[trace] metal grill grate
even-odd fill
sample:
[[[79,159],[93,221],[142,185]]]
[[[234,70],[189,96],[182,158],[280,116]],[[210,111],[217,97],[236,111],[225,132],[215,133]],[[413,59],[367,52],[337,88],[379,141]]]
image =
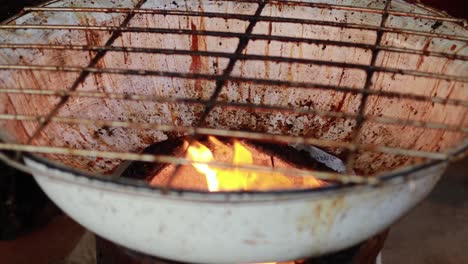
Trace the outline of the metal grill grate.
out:
[[[0,30],[12,33],[30,30],[54,32],[58,31],[109,32],[109,36],[103,45],[66,43],[26,43],[0,42],[0,53],[7,50],[85,51],[94,54],[86,66],[23,64],[0,64],[0,71],[21,71],[32,73],[75,73],[79,75],[70,86],[59,89],[1,86],[0,94],[54,97],[60,99],[47,114],[34,114],[0,113],[0,120],[7,122],[18,122],[33,121],[39,124],[25,143],[0,143],[0,149],[14,151],[154,162],[171,163],[182,165],[191,163],[187,159],[173,156],[138,154],[133,152],[105,151],[49,145],[36,145],[35,141],[50,124],[81,125],[184,133],[192,136],[203,135],[227,136],[289,144],[309,144],[320,147],[345,149],[348,168],[351,172],[358,153],[369,152],[437,160],[452,160],[466,155],[466,144],[460,152],[460,146],[438,151],[432,151],[359,142],[359,136],[364,124],[370,122],[385,125],[396,125],[459,133],[466,139],[468,130],[463,119],[458,125],[429,120],[424,121],[398,117],[373,115],[366,113],[369,97],[375,97],[457,107],[465,109],[468,105],[466,98],[421,94],[371,88],[377,74],[410,77],[414,80],[426,79],[460,85],[462,90],[468,81],[468,76],[425,71],[409,68],[388,67],[377,62],[380,53],[399,54],[406,56],[418,56],[423,59],[438,58],[453,62],[466,63],[468,56],[464,51],[468,39],[465,20],[450,17],[418,7],[425,13],[403,12],[394,8],[389,0],[380,8],[299,1],[249,1],[237,0],[212,2],[219,3],[245,3],[258,5],[254,14],[144,8],[146,1],[140,0],[133,8],[121,7],[70,7],[52,6],[56,1],[37,7],[25,8],[16,19],[31,14],[39,16],[63,13],[72,14],[87,13],[120,14],[125,16],[118,26],[105,25],[40,23],[36,24],[14,23],[14,19],[0,25]],[[205,127],[205,120],[215,107],[225,107],[282,113],[312,115],[324,118],[340,118],[355,121],[350,139],[346,141],[286,134]],[[75,117],[58,116],[59,111],[72,98],[78,98],[82,100],[101,99],[177,104],[200,105],[204,109],[194,126]],[[359,97],[359,103],[355,112],[310,107],[306,108],[262,103],[219,100],[220,94],[228,82],[276,87],[312,89],[333,92],[340,92]],[[79,87],[88,76],[97,74],[139,76],[211,81],[216,84],[209,98],[186,98],[150,95],[142,93],[126,93],[99,91],[80,91]],[[308,65],[356,70],[365,73],[364,82],[359,87],[340,84],[326,84],[312,81],[302,82],[291,80],[233,75],[233,71],[238,62],[244,61]],[[228,61],[221,74],[155,70],[147,68],[109,68],[98,65],[110,52],[122,54],[157,54],[179,56],[199,56],[205,58],[222,58]],[[326,47],[351,48],[370,52],[370,61],[366,64],[342,61],[253,54],[245,52],[252,41],[307,44]],[[154,47],[122,46],[114,45],[123,33],[132,33],[213,37],[224,39],[238,39],[238,45],[234,52]],[[374,43],[256,33],[256,26],[259,22],[328,27],[343,30],[356,30],[372,32],[375,37]],[[174,17],[235,20],[246,22],[245,32],[221,31],[205,29],[182,29],[132,26],[131,21],[138,15],[161,15],[165,17]],[[264,14],[265,7],[276,7],[289,8],[311,8],[323,11],[379,15],[380,21],[377,25],[344,21],[332,21],[309,18],[282,17]],[[410,37],[421,37],[432,40],[445,40],[460,43],[455,52],[413,48],[386,44],[382,41],[386,34]],[[379,178],[356,175],[303,170],[295,170],[296,175],[312,175],[325,180],[336,180],[346,183],[377,183]],[[388,21],[396,17],[402,17],[416,24],[429,25],[431,30],[389,26]],[[465,29],[465,34],[441,32],[437,30],[444,23]],[[253,165],[244,165],[246,169],[266,171],[292,172],[279,169]],[[231,168],[232,164],[213,162],[209,164]]]

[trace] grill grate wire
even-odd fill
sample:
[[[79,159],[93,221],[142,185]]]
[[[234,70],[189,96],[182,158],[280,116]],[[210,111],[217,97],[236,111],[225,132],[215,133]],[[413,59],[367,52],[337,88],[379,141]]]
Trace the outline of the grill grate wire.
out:
[[[187,133],[193,138],[200,135],[228,136],[256,140],[265,140],[288,144],[309,144],[321,147],[342,148],[346,150],[348,172],[343,174],[304,170],[294,170],[295,174],[305,176],[313,174],[319,179],[361,184],[378,184],[379,178],[351,174],[358,151],[366,151],[437,160],[452,160],[466,155],[466,150],[460,153],[452,149],[436,152],[359,143],[359,133],[366,122],[401,125],[468,134],[468,127],[385,116],[365,115],[368,97],[378,96],[462,107],[468,107],[468,101],[435,96],[428,96],[395,91],[371,90],[373,76],[377,73],[383,73],[452,82],[468,83],[468,75],[455,75],[378,66],[376,62],[380,52],[389,52],[447,59],[464,62],[468,60],[467,55],[389,46],[382,43],[383,34],[402,34],[463,42],[467,47],[468,36],[453,35],[421,30],[412,30],[387,26],[386,21],[393,16],[431,20],[436,24],[440,22],[456,23],[467,29],[465,20],[442,15],[433,15],[395,11],[391,9],[392,1],[388,0],[382,9],[310,2],[270,0],[266,1],[222,0],[217,2],[256,3],[258,7],[254,15],[193,11],[148,9],[142,7],[146,1],[141,0],[132,8],[72,7],[53,7],[46,5],[25,8],[19,16],[34,12],[103,13],[119,13],[127,15],[119,26],[25,24],[14,24],[6,22],[0,25],[0,30],[45,30],[52,31],[63,30],[92,32],[103,31],[112,33],[104,45],[0,43],[0,51],[6,49],[33,49],[91,51],[96,52],[87,66],[37,65],[21,65],[1,64],[0,70],[60,72],[80,73],[71,86],[56,90],[10,87],[0,87],[0,94],[21,94],[56,97],[60,99],[53,109],[45,115],[0,114],[0,121],[34,121],[40,124],[25,144],[13,143],[0,143],[0,150],[118,159],[152,162],[172,163],[178,166],[191,163],[187,159],[174,156],[105,151],[34,145],[34,141],[50,123],[56,123],[157,130],[158,131]],[[350,142],[343,142],[298,136],[211,128],[204,127],[204,121],[211,112],[217,106],[301,114],[312,114],[322,117],[344,118],[357,121]],[[136,122],[65,117],[56,116],[58,112],[72,97],[102,99],[200,105],[205,108],[201,117],[193,127]],[[273,105],[218,101],[219,94],[228,82],[245,83],[283,87],[290,87],[344,92],[361,96],[359,107],[356,113],[323,110],[311,108],[305,109]],[[151,76],[214,81],[216,86],[209,99],[180,98],[157,96],[136,93],[130,94],[95,91],[78,91],[79,86],[90,74],[103,74]],[[328,85],[312,82],[302,82],[235,76],[231,73],[238,61],[261,61],[281,63],[311,64],[320,66],[360,70],[367,74],[362,88],[350,87],[343,85]],[[110,52],[215,57],[228,59],[227,67],[218,75],[199,73],[163,71],[144,69],[101,68],[96,66]],[[266,56],[243,53],[249,42],[256,40],[338,46],[367,50],[371,52],[370,64],[365,64],[275,56]],[[234,53],[225,52],[136,47],[121,47],[113,45],[123,32],[162,34],[211,36],[223,38],[235,38],[240,41]],[[287,23],[373,31],[376,35],[375,43],[371,44],[332,40],[294,37],[253,33],[257,22]],[[130,26],[130,22],[137,14],[232,19],[250,22],[244,33],[207,30],[196,30]],[[334,10],[340,10],[382,15],[380,26],[353,23],[268,16],[261,13],[267,5],[285,5]],[[253,165],[237,165],[248,170],[287,172],[280,169]],[[208,162],[214,166],[231,167],[234,165],[220,162]]]

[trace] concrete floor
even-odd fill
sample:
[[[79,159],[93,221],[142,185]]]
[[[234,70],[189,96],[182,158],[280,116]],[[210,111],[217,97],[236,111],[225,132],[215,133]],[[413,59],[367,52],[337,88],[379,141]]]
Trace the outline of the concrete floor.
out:
[[[392,228],[383,253],[383,264],[401,263],[422,264],[461,264],[468,263],[468,158],[451,166],[431,194],[418,206],[396,224]]]

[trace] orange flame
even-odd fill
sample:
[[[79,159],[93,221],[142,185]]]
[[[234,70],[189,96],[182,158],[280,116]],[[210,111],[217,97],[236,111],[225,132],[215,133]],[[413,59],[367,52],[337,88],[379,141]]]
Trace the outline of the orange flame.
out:
[[[280,173],[270,173],[249,171],[245,169],[235,168],[219,168],[196,162],[210,162],[215,160],[213,154],[208,147],[199,142],[195,142],[188,147],[187,158],[193,161],[192,165],[197,171],[205,176],[209,191],[248,190],[257,189],[261,190],[291,188],[295,186],[293,180],[289,177]],[[234,153],[232,161],[234,165],[246,165],[254,163],[253,155],[246,147],[236,140],[234,143]],[[209,136],[208,140],[220,150],[226,152],[230,152],[230,147],[226,145],[214,137]],[[322,182],[313,177],[303,177],[303,185],[313,187],[317,187],[323,184]]]

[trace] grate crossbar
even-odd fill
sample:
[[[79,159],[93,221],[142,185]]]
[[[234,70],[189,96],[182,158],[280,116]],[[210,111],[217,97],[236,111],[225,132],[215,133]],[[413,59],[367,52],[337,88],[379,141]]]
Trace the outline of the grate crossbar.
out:
[[[321,110],[307,107],[307,108],[288,107],[279,105],[243,103],[239,102],[219,101],[212,102],[213,107],[230,107],[240,109],[274,111],[281,113],[287,113],[301,115],[313,115],[330,118],[341,118],[353,120],[361,119],[365,122],[373,122],[383,124],[392,125],[409,126],[428,129],[433,129],[463,133],[468,133],[468,127],[464,127],[434,122],[429,122],[385,116],[365,115],[361,117],[357,114],[351,113]],[[81,92],[59,91],[42,90],[28,89],[0,89],[0,93],[17,94],[45,95],[52,96],[62,96],[66,95],[72,97],[98,98],[142,102],[150,102],[178,104],[207,105],[211,101],[191,98],[179,98],[155,96],[139,94],[104,93],[99,91],[93,92]],[[9,114],[0,114],[0,120],[35,121],[41,123],[45,121],[45,116]],[[122,122],[104,121],[109,123],[102,124],[102,126],[115,127],[128,127],[159,130],[159,126],[149,123],[147,127],[143,124],[128,122]],[[91,120],[76,118],[64,118],[56,116],[49,121],[56,122],[74,124],[92,124]],[[98,125],[103,120],[94,119]]]
[[[90,7],[57,7],[43,6],[41,7],[27,7],[23,9],[28,12],[93,12],[116,13],[128,13],[133,12],[139,14],[151,14],[174,15],[184,15],[199,16],[216,17],[242,19],[248,19],[252,16],[232,13],[234,14],[210,12],[202,12],[183,10],[172,10],[150,9],[140,8],[142,9],[124,8]],[[279,5],[288,5],[303,6],[312,8],[329,9],[339,10],[360,12],[364,13],[381,14],[383,13],[382,9],[331,4],[324,3],[281,1],[269,1],[268,4],[276,6]],[[386,11],[389,15],[398,16],[409,17],[417,19],[427,19],[437,21],[444,21],[464,24],[466,21],[465,19],[442,16],[397,11],[391,10]],[[227,2],[245,2],[252,3],[252,1],[224,1]],[[258,20],[263,20],[264,17],[260,16]]]

